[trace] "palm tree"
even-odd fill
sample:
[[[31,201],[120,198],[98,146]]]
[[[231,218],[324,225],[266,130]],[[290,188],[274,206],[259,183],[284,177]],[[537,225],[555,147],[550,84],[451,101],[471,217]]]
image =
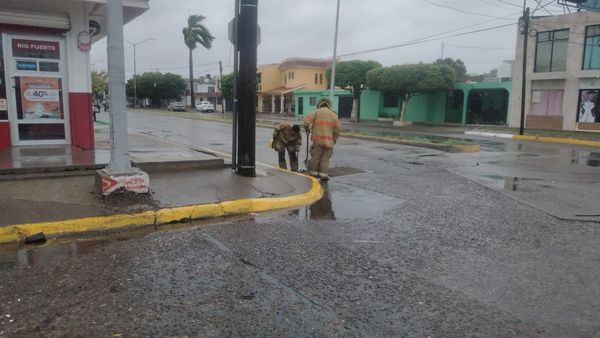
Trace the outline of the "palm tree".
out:
[[[212,42],[214,38],[207,28],[202,22],[205,18],[203,15],[190,15],[188,19],[188,25],[183,30],[184,39],[185,43],[189,49],[189,74],[190,88],[191,104],[192,108],[195,107],[195,98],[193,90],[194,89],[193,82],[193,61],[192,52],[197,46],[198,43],[209,50],[212,46]]]

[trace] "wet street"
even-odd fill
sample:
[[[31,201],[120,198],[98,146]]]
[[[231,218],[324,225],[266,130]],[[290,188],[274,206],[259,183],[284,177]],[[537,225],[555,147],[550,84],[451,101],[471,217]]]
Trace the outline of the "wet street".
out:
[[[427,149],[344,138],[337,144],[332,162],[332,180],[324,184],[325,198],[304,208],[212,221],[72,240],[52,241],[42,246],[0,247],[0,337],[67,336],[71,337],[260,336],[545,337],[600,337],[600,151],[590,148],[506,140],[479,140],[483,151],[475,154],[449,154]],[[131,130],[193,147],[231,153],[231,125],[136,113],[128,116]],[[257,128],[257,161],[274,166],[277,154],[266,146],[273,130]]]

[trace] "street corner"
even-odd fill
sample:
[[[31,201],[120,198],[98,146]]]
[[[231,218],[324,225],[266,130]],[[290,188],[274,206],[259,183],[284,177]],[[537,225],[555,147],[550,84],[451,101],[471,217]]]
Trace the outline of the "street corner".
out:
[[[102,216],[85,217],[45,222],[13,224],[0,227],[0,243],[26,242],[27,238],[37,234],[41,234],[48,239],[88,233],[109,232],[116,232],[132,228],[184,222],[195,220],[216,218],[298,207],[308,205],[317,201],[323,196],[323,189],[318,181],[312,177],[275,168],[267,168],[267,175],[261,178],[265,180],[264,184],[280,184],[284,182],[293,188],[286,187],[291,192],[287,193],[281,192],[268,197],[241,198],[229,200],[161,208],[159,203],[149,204],[144,204],[145,208],[152,209],[126,212],[127,208],[117,205],[113,208],[105,208],[110,214]],[[256,181],[248,181],[249,186],[256,185]],[[111,199],[102,199],[105,203]]]

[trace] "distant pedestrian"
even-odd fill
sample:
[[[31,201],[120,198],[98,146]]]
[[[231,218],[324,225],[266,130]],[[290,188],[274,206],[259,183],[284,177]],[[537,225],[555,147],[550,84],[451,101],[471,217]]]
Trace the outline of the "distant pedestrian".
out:
[[[280,169],[287,169],[286,156],[286,149],[290,160],[290,167],[291,171],[296,172],[298,171],[298,153],[300,150],[302,143],[302,138],[299,125],[293,125],[289,123],[281,123],[276,128],[273,134],[272,147],[274,149],[278,152],[278,161]]]
[[[333,154],[333,149],[339,136],[340,130],[340,123],[337,115],[332,109],[332,102],[328,99],[321,99],[317,104],[317,109],[306,116],[304,120],[304,130],[312,132],[311,140],[312,142],[310,149],[311,158],[308,162],[308,170],[311,176],[317,177],[323,180],[329,180],[329,161]]]

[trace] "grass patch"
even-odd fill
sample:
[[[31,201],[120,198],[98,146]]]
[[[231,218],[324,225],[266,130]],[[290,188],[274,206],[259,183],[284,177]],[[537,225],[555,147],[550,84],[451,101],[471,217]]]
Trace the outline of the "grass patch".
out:
[[[402,140],[411,142],[444,145],[475,145],[476,143],[467,140],[455,138],[450,138],[435,136],[422,135],[412,136],[400,135],[388,133],[378,133],[356,132],[346,134],[353,135],[351,134],[363,136],[380,137],[397,140]]]

